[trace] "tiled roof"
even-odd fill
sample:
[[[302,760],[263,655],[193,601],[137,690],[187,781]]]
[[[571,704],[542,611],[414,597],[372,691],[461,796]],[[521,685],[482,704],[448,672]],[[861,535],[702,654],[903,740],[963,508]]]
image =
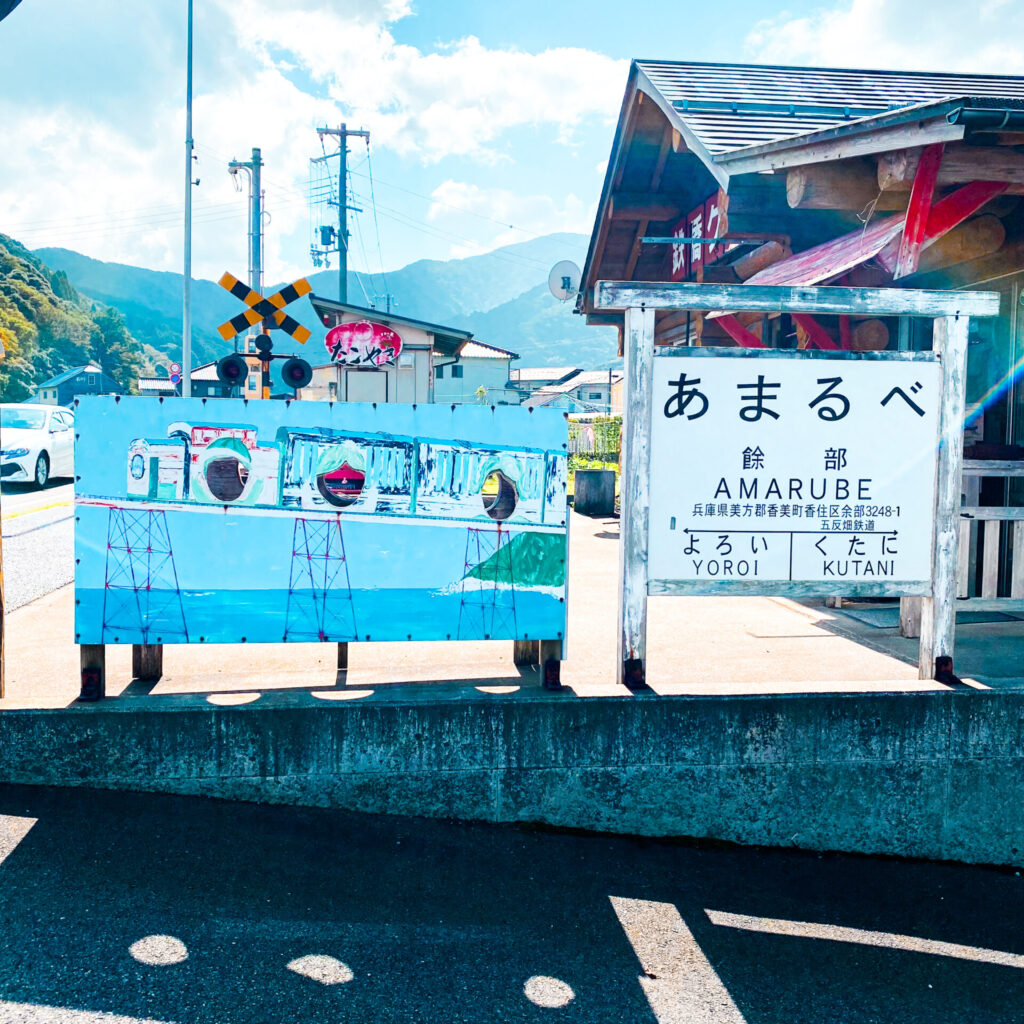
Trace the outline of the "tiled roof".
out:
[[[564,378],[571,374],[578,372],[578,368],[571,366],[563,367],[532,367],[516,368],[511,370],[511,380],[522,382],[541,380],[549,380],[556,381]]]

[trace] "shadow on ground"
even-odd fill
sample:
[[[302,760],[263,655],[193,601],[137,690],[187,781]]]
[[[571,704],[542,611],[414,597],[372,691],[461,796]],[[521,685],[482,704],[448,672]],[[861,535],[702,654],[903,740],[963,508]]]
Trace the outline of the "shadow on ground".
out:
[[[342,1021],[699,1021],[804,1024],[824,1022],[1007,1022],[1019,1020],[1024,998],[1024,968],[951,955],[779,934],[714,923],[706,911],[799,922],[815,922],[1023,954],[1024,881],[1013,871],[752,849],[713,847],[369,817],[329,811],[223,803],[192,798],[0,787],[0,829],[0,1020],[92,1022],[98,1012],[183,1024]],[[128,947],[150,934],[175,936],[189,951],[182,963],[155,967],[133,960]],[[335,957],[351,969],[352,980],[329,986],[287,970],[290,961],[313,954]],[[526,980],[539,974],[567,983],[576,997],[561,1010],[535,1005],[523,994]],[[633,901],[638,923],[628,937],[610,898]],[[664,932],[666,912],[680,917],[696,942]],[[18,817],[39,819],[18,842]]]

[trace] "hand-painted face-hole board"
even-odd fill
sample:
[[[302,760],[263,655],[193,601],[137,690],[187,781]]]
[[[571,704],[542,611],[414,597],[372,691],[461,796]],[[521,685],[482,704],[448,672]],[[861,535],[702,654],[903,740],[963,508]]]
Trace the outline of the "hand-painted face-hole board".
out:
[[[336,403],[98,397],[81,399],[76,416],[76,641],[81,644],[131,644],[521,639],[561,640],[565,633],[567,562],[567,425],[561,412],[510,407]]]

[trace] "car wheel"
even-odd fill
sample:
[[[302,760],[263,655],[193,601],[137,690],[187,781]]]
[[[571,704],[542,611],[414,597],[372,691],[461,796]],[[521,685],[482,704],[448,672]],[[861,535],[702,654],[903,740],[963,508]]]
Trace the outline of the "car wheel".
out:
[[[45,452],[38,456],[35,467],[35,483],[40,488],[44,488],[49,478],[50,470],[49,458]]]

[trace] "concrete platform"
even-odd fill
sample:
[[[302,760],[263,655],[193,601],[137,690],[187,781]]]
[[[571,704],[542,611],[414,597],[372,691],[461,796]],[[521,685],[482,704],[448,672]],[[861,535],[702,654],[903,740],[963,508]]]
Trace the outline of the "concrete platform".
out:
[[[916,679],[916,643],[842,613],[783,600],[758,598],[679,598],[651,602],[648,693],[632,694],[614,682],[616,522],[574,519],[569,644],[562,694],[542,691],[536,671],[515,669],[510,643],[353,645],[347,674],[335,671],[333,648],[314,645],[166,648],[166,677],[155,685],[130,681],[130,648],[109,648],[107,701],[74,707],[78,686],[77,648],[70,642],[73,595],[66,587],[9,617],[9,689],[0,713],[0,781],[154,791],[469,820],[514,821],[646,835],[708,837],[749,843],[1024,865],[1024,622],[967,625],[958,631],[958,670],[976,677],[957,689]]]

